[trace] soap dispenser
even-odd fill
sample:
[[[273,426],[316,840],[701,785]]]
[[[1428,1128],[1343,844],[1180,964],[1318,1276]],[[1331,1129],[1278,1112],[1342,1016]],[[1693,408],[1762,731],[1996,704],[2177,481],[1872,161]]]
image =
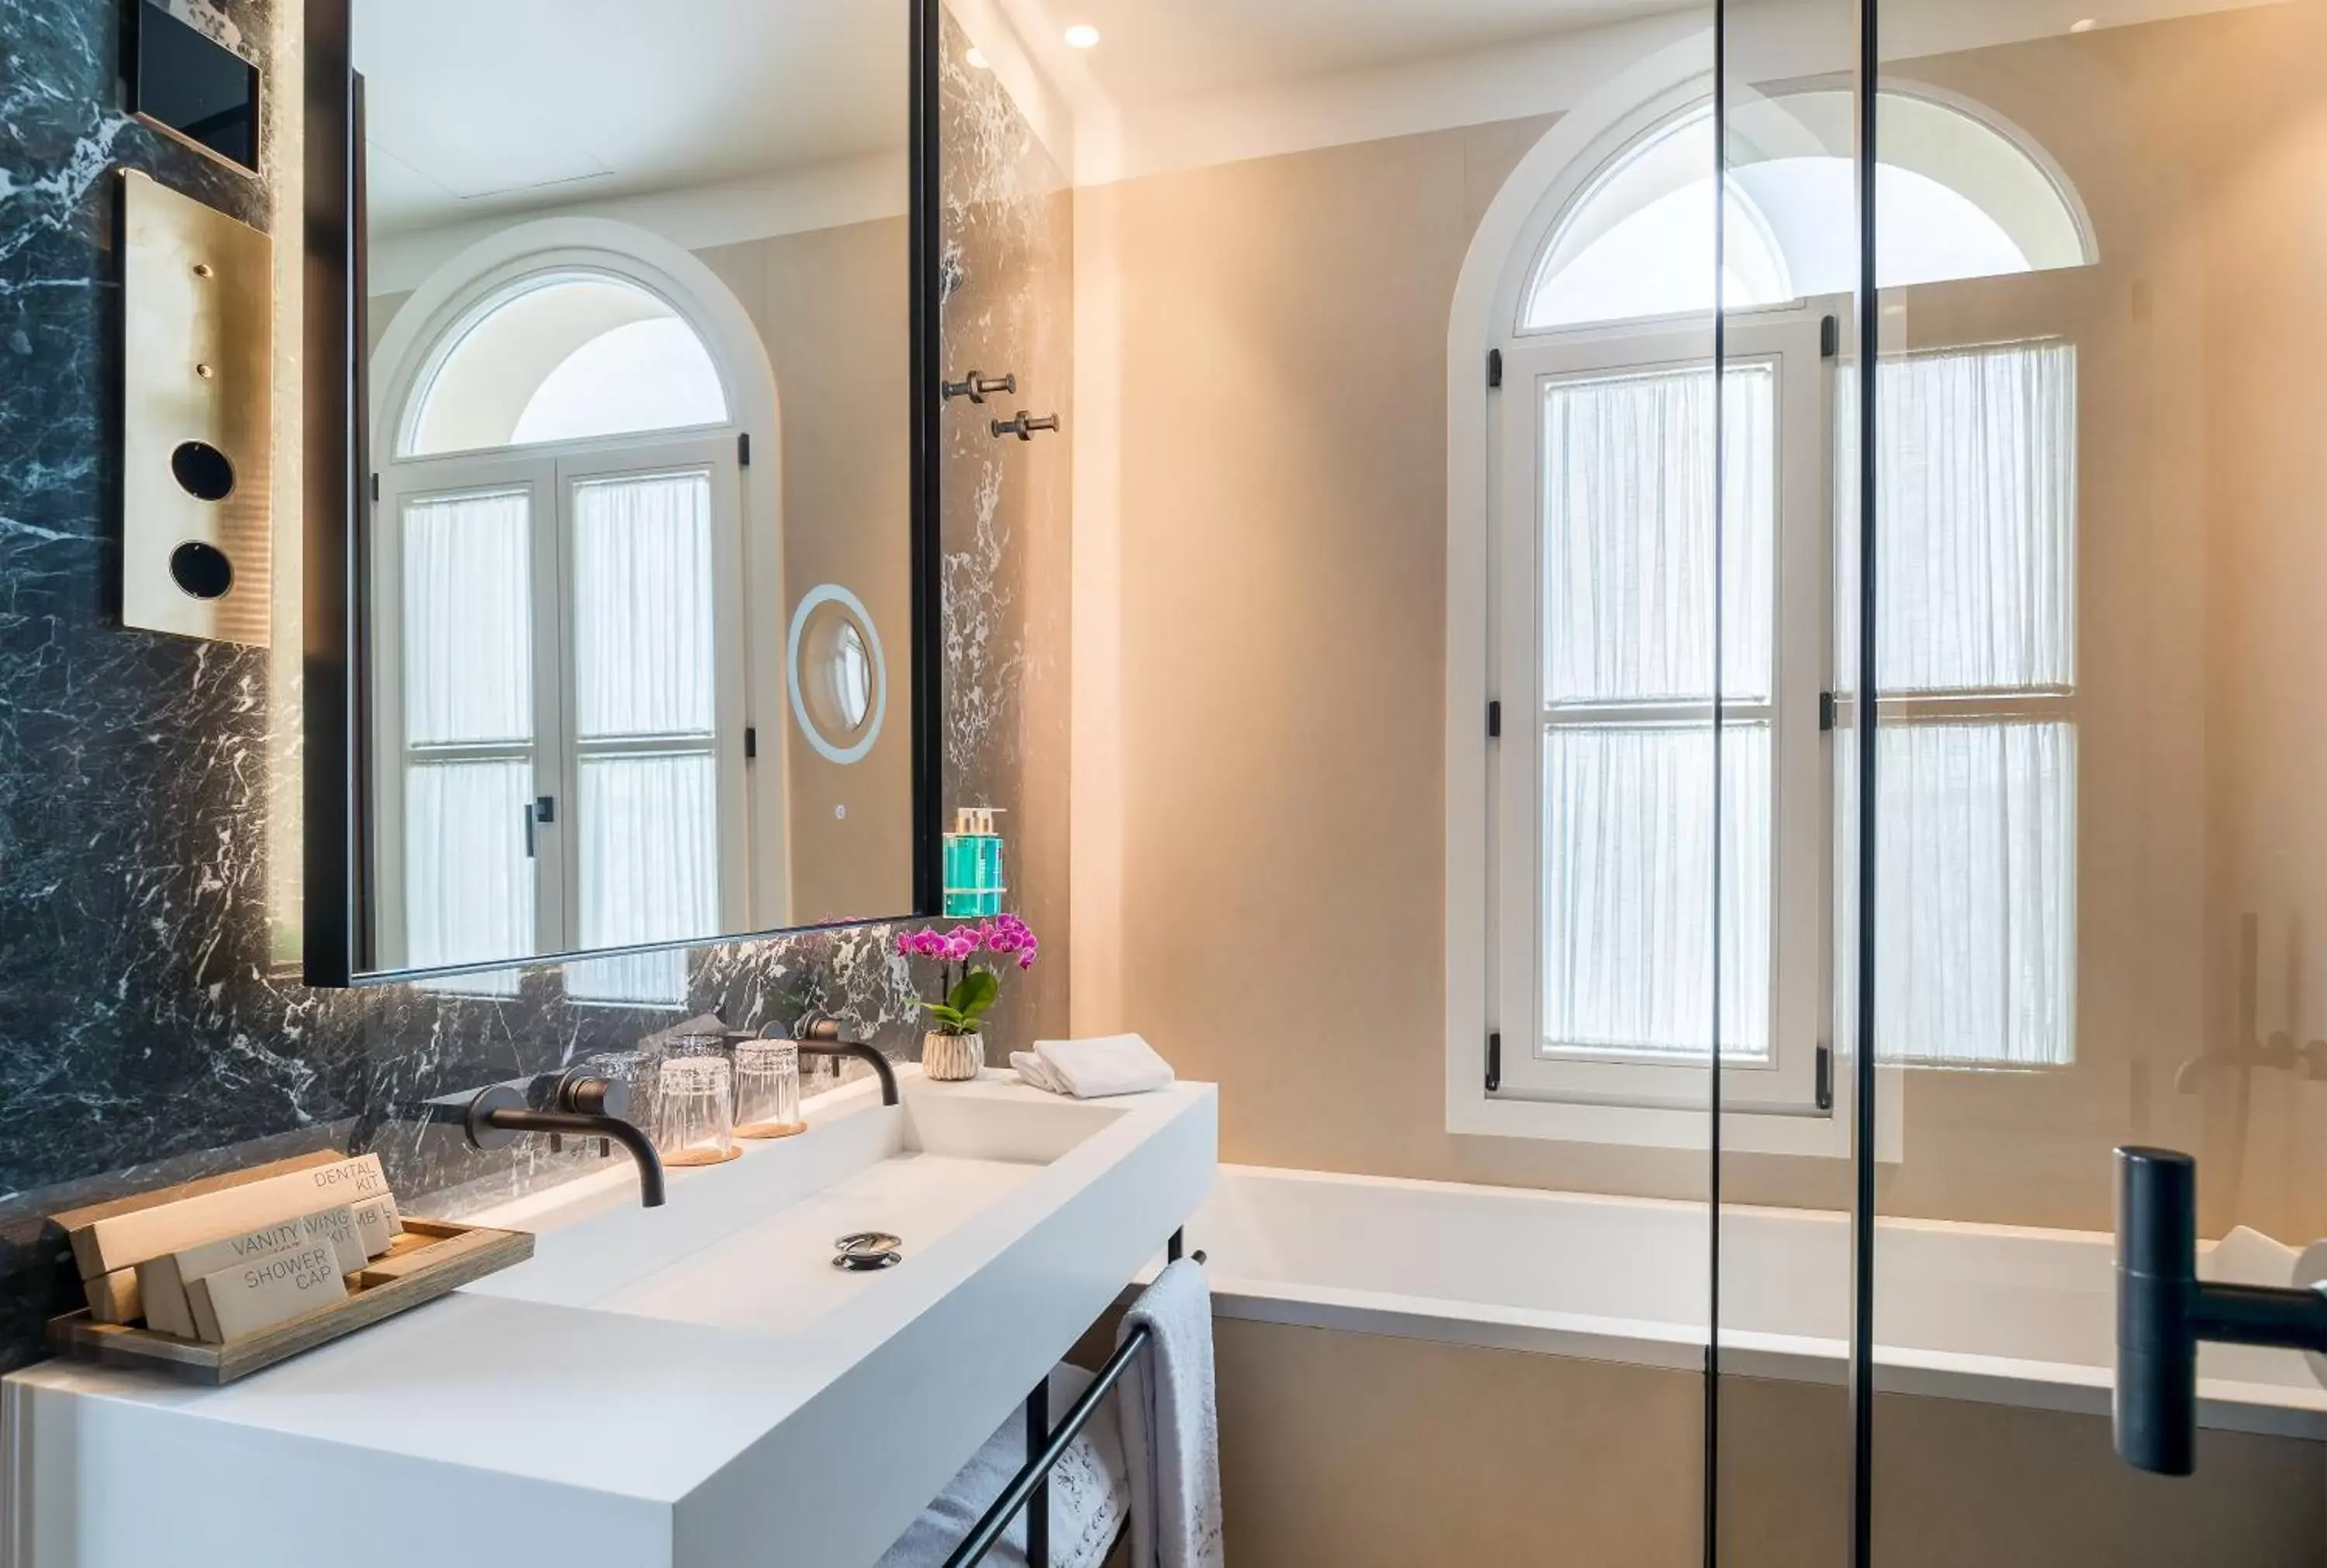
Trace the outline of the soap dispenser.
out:
[[[1002,913],[1005,885],[1003,840],[994,823],[1002,809],[984,806],[958,807],[955,831],[943,836],[944,916],[950,919],[972,919]]]

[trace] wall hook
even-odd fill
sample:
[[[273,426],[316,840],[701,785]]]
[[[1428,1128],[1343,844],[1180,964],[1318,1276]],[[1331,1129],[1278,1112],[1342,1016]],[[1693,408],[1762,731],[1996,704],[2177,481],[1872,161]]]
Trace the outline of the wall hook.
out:
[[[1023,442],[1031,442],[1036,432],[1057,433],[1061,428],[1061,417],[1055,414],[1037,417],[1022,409],[1014,420],[993,420],[990,428],[995,438],[1001,438],[1014,435]]]
[[[989,395],[1014,396],[1017,390],[1014,373],[987,378],[973,369],[964,380],[957,382],[940,382],[944,400],[949,402],[958,397],[967,397],[974,403],[983,405]]]

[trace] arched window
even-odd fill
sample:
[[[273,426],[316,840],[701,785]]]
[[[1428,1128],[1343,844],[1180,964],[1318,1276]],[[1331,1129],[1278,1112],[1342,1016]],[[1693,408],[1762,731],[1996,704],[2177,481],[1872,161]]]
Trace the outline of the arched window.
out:
[[[1496,628],[1481,697],[1524,715],[1490,761],[1500,852],[1482,863],[1503,1093],[1587,1106],[1671,1106],[1698,1098],[1710,1041],[1721,1039],[1727,1105],[1804,1119],[1817,1110],[1834,999],[1827,989],[1836,787],[1821,714],[1834,711],[1856,597],[1834,537],[1837,495],[1855,499],[1855,378],[1834,374],[1858,266],[1851,94],[1821,88],[1740,103],[1727,117],[1725,169],[1709,103],[1680,92],[1613,120],[1595,142],[1556,126],[1544,145],[1575,147],[1562,168],[1521,164],[1532,219],[1497,219],[1513,237],[1488,340],[1500,374],[1486,406],[1485,548],[1458,543],[1453,557],[1491,563],[1482,601]],[[1878,931],[1949,956],[1883,994],[1889,1059],[1954,1067],[2042,1067],[2071,1059],[2074,941],[2076,350],[2026,314],[2045,296],[2029,294],[2007,339],[1920,347],[1879,367],[1883,844],[1914,846],[1913,871],[1884,881]],[[1921,89],[1885,88],[1879,105],[1876,273],[1891,292],[2087,265],[2095,247],[2073,191],[2040,153],[1971,106]],[[1718,779],[1712,731],[1717,669],[1723,724]],[[1715,298],[1726,313],[1721,362],[1713,361]]]
[[[398,314],[399,351],[383,354],[382,463],[373,534],[376,875],[389,967],[430,968],[706,938],[751,924],[744,879],[742,442],[736,396],[747,356],[718,341],[659,261],[605,245],[454,264]],[[568,964],[566,994],[582,1000],[669,1004],[685,997],[685,953],[671,949]],[[461,990],[508,990],[511,973],[463,978]]]
[[[1885,287],[2082,266],[2093,259],[2086,228],[2063,184],[2029,149],[1958,104],[1892,89],[1882,94],[1876,195],[1878,279]],[[1522,331],[1712,310],[1715,274],[1715,129],[1710,103],[1687,107],[1621,146],[1562,211],[1532,269],[1519,319]],[[1729,117],[1730,163],[1721,192],[1724,226],[1720,270],[1725,305],[1743,309],[1851,291],[1857,278],[1850,93],[1821,89],[1740,105]]]
[[[398,456],[411,457],[725,425],[730,412],[716,365],[699,332],[673,306],[635,280],[603,272],[553,272],[519,280],[480,302],[454,325],[416,389],[398,434]]]

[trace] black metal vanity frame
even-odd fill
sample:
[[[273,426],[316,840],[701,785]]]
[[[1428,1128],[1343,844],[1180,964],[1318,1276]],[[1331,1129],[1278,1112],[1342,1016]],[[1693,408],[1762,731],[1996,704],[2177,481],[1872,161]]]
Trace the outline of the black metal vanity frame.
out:
[[[304,984],[333,988],[409,980],[413,972],[373,973],[364,848],[369,808],[362,658],[370,481],[362,78],[352,69],[351,0],[304,0],[304,356],[303,626]],[[909,723],[912,786],[912,908],[850,925],[931,917],[942,907],[942,661],[940,523],[942,233],[940,100],[942,0],[891,0],[911,9],[910,110],[911,394]],[[703,945],[677,941],[602,950],[592,957]],[[556,964],[575,955],[542,955],[520,960],[526,966]],[[507,969],[508,960],[430,972]],[[735,941],[778,933],[759,931],[721,938]]]
[[[1148,1348],[1153,1333],[1145,1324],[1135,1325],[1054,1429],[1050,1425],[1048,1374],[1030,1394],[1024,1406],[1028,1460],[946,1562],[943,1568],[968,1568],[984,1561],[1022,1508],[1027,1509],[1027,1568],[1050,1568],[1048,1477],[1132,1363]],[[1178,1262],[1183,1255],[1183,1232],[1175,1230],[1167,1243],[1167,1262]]]

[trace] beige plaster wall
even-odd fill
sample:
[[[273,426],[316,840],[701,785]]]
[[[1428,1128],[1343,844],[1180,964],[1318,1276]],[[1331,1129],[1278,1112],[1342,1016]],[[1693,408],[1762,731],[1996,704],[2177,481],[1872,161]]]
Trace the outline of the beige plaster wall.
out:
[[[910,283],[906,221],[896,219],[764,238],[697,252],[749,311],[765,342],[778,386],[782,452],[784,606],[754,608],[780,621],[807,591],[827,582],[846,585],[864,599],[883,643],[891,686],[887,718],[871,753],[846,767],[819,756],[789,717],[781,723],[790,841],[791,923],[801,924],[911,907],[910,698],[909,695],[910,322],[901,307]],[[762,759],[775,756],[774,717],[761,719]],[[762,715],[790,713],[789,696],[757,705]],[[772,627],[780,649],[789,621]]]
[[[1075,864],[1079,923],[1078,1029],[1140,1028],[1189,1075],[1221,1081],[1224,1156],[1258,1163],[1686,1197],[1703,1191],[1703,1155],[1451,1136],[1444,1130],[1443,947],[1445,336],[1453,286],[1478,218],[1542,122],[1425,134],[1144,178],[1078,194],[1079,243],[1110,257],[1104,314],[1120,347],[1087,359],[1078,404],[1108,438],[1107,482],[1079,493],[1079,531],[1111,565],[1078,613],[1113,613],[1114,639],[1078,702],[1121,732],[1112,755],[1078,755],[1078,812],[1120,810],[1116,832]],[[2327,1227],[2327,1181],[2290,1072],[2237,1073],[2201,1075],[2177,1094],[2180,1066],[2235,1032],[2239,915],[2264,917],[2264,1032],[2288,1009],[2276,958],[2306,913],[2296,1038],[2324,1031],[2315,905],[2327,887],[2327,826],[2307,787],[2327,759],[2297,718],[2327,696],[2327,654],[2309,634],[2327,576],[2314,426],[2326,393],[2315,322],[2327,301],[2327,120],[2313,75],[2325,6],[2304,3],[1893,64],[1899,74],[1977,98],[2045,146],[2082,194],[2099,242],[2095,267],[1893,293],[1886,341],[1914,347],[2047,333],[2074,339],[2081,359],[2079,1022],[2075,1066],[2044,1073],[1916,1072],[1907,1091],[1904,1162],[1883,1171],[1883,1203],[1893,1214],[2107,1228],[2111,1146],[2134,1138],[2200,1151],[2210,1233],[2245,1218],[2299,1241]],[[1730,1155],[1724,1171],[1734,1200],[1838,1207],[1846,1196],[1840,1162]]]

